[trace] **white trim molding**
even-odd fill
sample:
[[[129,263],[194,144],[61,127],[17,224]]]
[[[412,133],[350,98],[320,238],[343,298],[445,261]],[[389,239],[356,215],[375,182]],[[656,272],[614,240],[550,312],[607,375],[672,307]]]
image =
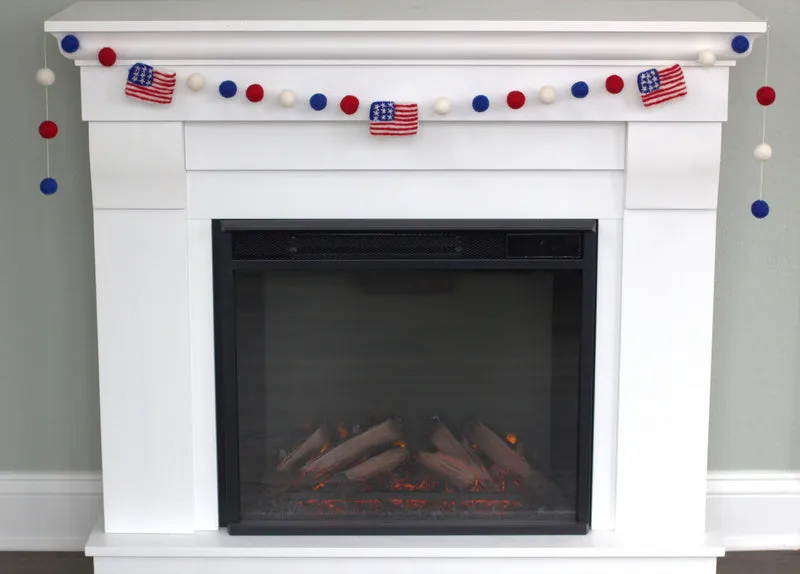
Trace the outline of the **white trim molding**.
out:
[[[708,481],[707,512],[708,529],[719,532],[722,537],[724,546],[729,550],[763,550],[800,549],[800,471],[792,472],[724,471],[709,473]]]
[[[40,472],[36,473],[0,472],[0,551],[82,551],[87,539],[101,512],[102,498],[101,476],[99,472]]]

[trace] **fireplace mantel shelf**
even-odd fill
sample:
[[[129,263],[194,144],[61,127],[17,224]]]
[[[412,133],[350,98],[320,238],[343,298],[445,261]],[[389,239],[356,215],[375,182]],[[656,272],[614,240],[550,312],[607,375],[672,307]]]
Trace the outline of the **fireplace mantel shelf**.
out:
[[[64,54],[81,65],[98,65],[94,56],[100,47],[113,45],[121,62],[145,58],[169,63],[242,60],[412,60],[613,61],[670,60],[694,62],[700,50],[713,50],[723,65],[742,57],[731,50],[731,37],[742,33],[752,39],[766,31],[766,23],[734,2],[641,2],[605,0],[555,3],[541,8],[507,0],[493,2],[448,0],[433,3],[410,0],[391,2],[305,0],[297,2],[265,2],[238,0],[232,2],[184,1],[148,2],[78,2],[45,22],[45,30],[59,37],[69,33],[81,34],[81,49],[74,54]]]

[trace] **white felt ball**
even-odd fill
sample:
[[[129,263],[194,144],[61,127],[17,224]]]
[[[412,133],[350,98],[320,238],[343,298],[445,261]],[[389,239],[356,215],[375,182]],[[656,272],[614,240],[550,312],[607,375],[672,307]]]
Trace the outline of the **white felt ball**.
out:
[[[202,74],[196,73],[192,73],[187,79],[187,85],[189,89],[196,92],[202,90],[205,85],[205,78]]]
[[[295,105],[296,101],[296,95],[293,91],[289,90],[284,90],[279,93],[278,100],[281,106],[286,107],[291,107]]]
[[[36,74],[36,79],[39,84],[45,86],[50,86],[54,84],[55,80],[55,74],[51,69],[47,68],[40,68]]]
[[[698,58],[699,63],[703,66],[709,67],[715,65],[717,60],[716,54],[710,50],[704,50],[699,53]]]
[[[756,158],[762,161],[766,161],[772,158],[773,152],[772,147],[766,143],[762,143],[755,147],[754,154]]]
[[[549,105],[553,104],[556,100],[556,91],[554,87],[550,86],[543,86],[539,92],[539,97],[540,101],[544,104]]]
[[[451,111],[452,107],[450,100],[447,98],[442,97],[435,100],[433,108],[436,113],[440,115],[446,115]]]

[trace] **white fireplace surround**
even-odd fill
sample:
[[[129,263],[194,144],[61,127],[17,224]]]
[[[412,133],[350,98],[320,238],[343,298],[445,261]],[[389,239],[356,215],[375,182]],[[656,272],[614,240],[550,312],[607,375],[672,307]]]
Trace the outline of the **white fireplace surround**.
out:
[[[346,574],[436,571],[463,574],[483,572],[712,574],[723,548],[705,528],[706,481],[716,221],[721,128],[727,116],[729,73],[737,58],[729,43],[737,33],[755,40],[767,25],[732,2],[595,2],[528,8],[525,2],[373,2],[337,0],[333,2],[80,2],[47,21],[45,28],[59,38],[70,32],[80,37],[81,49],[70,56],[81,69],[83,119],[89,123],[96,262],[104,517],[86,546],[98,574],[308,572]],[[597,219],[599,240],[592,530],[588,536],[372,537],[231,537],[218,528],[211,236],[211,219],[497,219]],[[175,101],[170,107],[139,104],[122,95],[128,66],[137,61],[170,67],[179,73]],[[373,99],[411,100],[420,103],[421,133],[411,138],[370,138],[364,108]],[[682,100],[645,111],[636,94],[635,75],[646,68],[675,62],[684,65],[690,94]],[[215,87],[225,79],[266,86],[265,103],[221,99]],[[352,118],[338,112],[338,99],[350,92],[361,98],[361,110]],[[603,81],[613,72],[626,78],[626,91],[617,97],[604,92]],[[99,67],[95,55],[102,46],[113,46],[119,58],[113,69]],[[524,90],[529,104],[517,112],[504,106],[506,92]],[[306,99],[318,90],[331,98],[325,112],[311,112]],[[592,93],[585,101],[569,97],[569,86],[576,80],[588,81]],[[557,87],[558,103],[545,107],[535,96],[543,84]],[[470,100],[478,93],[489,95],[493,107],[484,115],[471,111]],[[195,94],[186,87],[187,75],[198,72],[207,78],[206,90]],[[431,103],[441,95],[453,99],[452,114],[436,116]],[[282,89],[295,90],[299,104],[288,110],[275,103]],[[695,64],[699,51],[715,51],[718,63],[706,69]]]

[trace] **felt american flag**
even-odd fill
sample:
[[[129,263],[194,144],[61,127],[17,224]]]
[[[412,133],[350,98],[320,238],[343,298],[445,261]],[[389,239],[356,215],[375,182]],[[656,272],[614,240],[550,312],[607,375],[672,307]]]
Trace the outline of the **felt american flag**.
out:
[[[419,124],[418,105],[414,103],[397,103],[390,101],[375,101],[370,105],[370,134],[377,136],[405,136],[417,134]]]
[[[667,102],[687,95],[687,87],[683,71],[679,64],[659,70],[655,69],[646,70],[638,75],[638,85],[644,107],[649,107]]]
[[[149,65],[141,63],[136,63],[129,69],[125,92],[129,97],[148,102],[159,104],[171,104],[176,83],[176,73],[159,70]]]

